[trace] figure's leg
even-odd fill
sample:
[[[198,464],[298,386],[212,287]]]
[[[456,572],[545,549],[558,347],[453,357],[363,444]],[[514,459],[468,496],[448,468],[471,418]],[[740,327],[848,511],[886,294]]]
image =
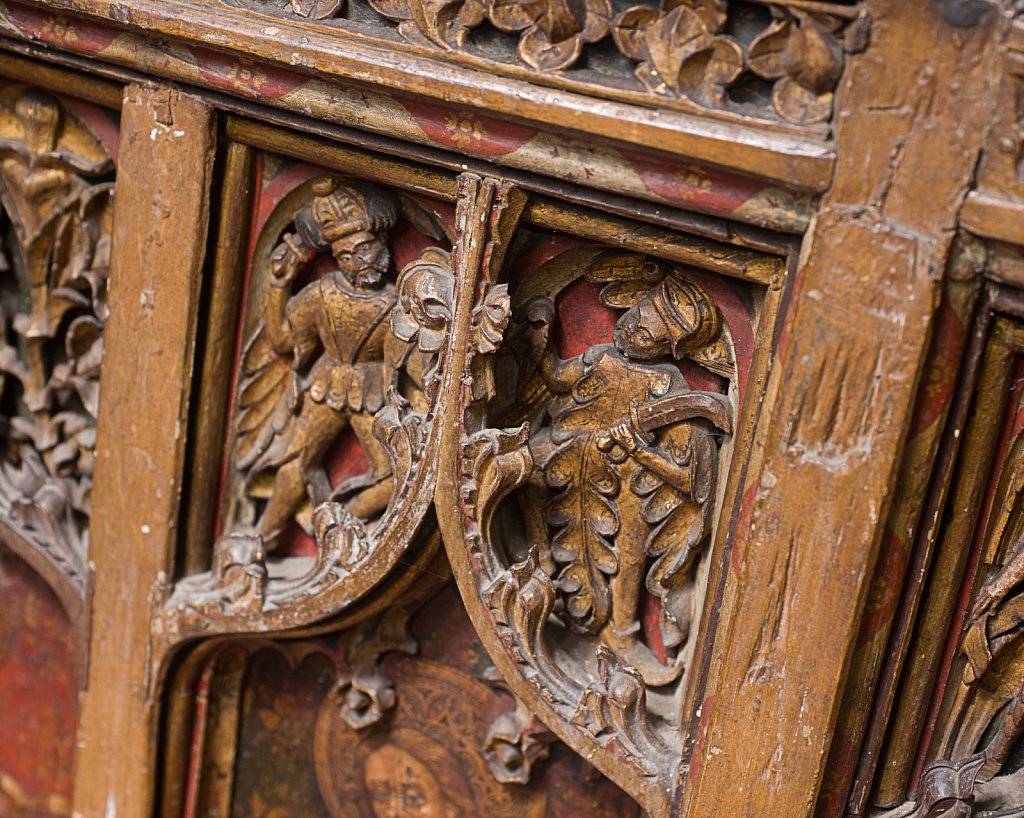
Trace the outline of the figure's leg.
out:
[[[269,500],[258,525],[258,531],[264,539],[268,549],[273,547],[273,542],[307,497],[307,479],[311,469],[321,467],[323,458],[330,446],[344,429],[350,419],[348,413],[339,412],[322,403],[317,403],[306,396],[300,415],[295,421],[297,426],[287,462],[279,468],[275,476]]]
[[[346,509],[355,516],[365,521],[375,517],[386,509],[393,487],[394,477],[391,473],[391,463],[386,451],[373,433],[373,414],[353,414],[350,420],[351,426],[367,457],[369,464],[369,470],[366,477],[370,485],[353,495],[345,504]]]

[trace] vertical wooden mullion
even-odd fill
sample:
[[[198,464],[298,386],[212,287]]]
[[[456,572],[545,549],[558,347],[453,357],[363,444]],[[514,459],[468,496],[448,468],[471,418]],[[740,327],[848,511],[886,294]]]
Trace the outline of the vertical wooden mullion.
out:
[[[72,813],[83,818],[148,818],[152,809],[156,751],[157,705],[150,693],[150,615],[172,573],[179,521],[181,484],[198,302],[209,218],[209,191],[215,144],[214,118],[210,109],[199,100],[168,87],[127,87],[121,117],[121,147],[117,178],[109,293],[98,424],[90,554],[95,576],[90,666],[82,707]]]
[[[742,491],[741,525],[735,536],[696,750],[690,766],[687,794],[676,812],[693,818],[775,815],[802,818],[814,814],[875,559],[890,504],[928,346],[941,277],[991,113],[1001,17],[995,8],[980,4],[972,16],[952,14],[950,5],[868,0],[873,39],[866,54],[853,57],[840,93],[836,131],[838,159],[835,177],[804,246],[775,366],[770,375],[761,430]],[[955,97],[944,90],[956,83]]]
[[[247,254],[252,202],[256,150],[242,144],[232,143],[227,148],[220,198],[208,315],[204,323],[206,334],[203,343],[202,358],[188,472],[186,521],[182,571],[187,574],[208,570],[219,502],[217,493],[223,458],[230,398],[228,386],[233,368],[242,292],[242,274]]]

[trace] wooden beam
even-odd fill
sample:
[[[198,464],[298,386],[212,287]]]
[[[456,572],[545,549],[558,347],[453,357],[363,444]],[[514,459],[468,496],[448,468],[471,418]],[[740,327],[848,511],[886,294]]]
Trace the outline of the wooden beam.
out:
[[[110,314],[104,332],[106,361],[119,364],[102,369],[93,502],[98,512],[92,519],[90,556],[95,572],[90,670],[82,710],[72,814],[85,818],[149,818],[153,796],[157,709],[149,694],[149,624],[153,605],[172,572],[177,539],[181,480],[197,311],[209,213],[208,196],[215,140],[212,113],[201,101],[166,87],[127,87],[121,118],[122,143],[117,177],[109,299]]]
[[[801,818],[813,816],[866,594],[898,471],[950,244],[991,114],[1001,16],[994,5],[981,4],[971,20],[953,13],[957,4],[873,0],[867,3],[873,21],[872,46],[854,60],[839,94],[837,175],[803,248],[749,466],[721,606],[722,612],[687,794],[676,813],[692,817],[774,815]]]

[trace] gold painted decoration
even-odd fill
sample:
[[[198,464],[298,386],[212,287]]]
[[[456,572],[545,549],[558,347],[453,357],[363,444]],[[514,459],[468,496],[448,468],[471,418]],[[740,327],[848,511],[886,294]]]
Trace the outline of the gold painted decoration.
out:
[[[495,780],[481,751],[479,714],[492,707],[493,693],[483,684],[469,675],[442,664],[420,660],[409,664],[400,677],[398,703],[391,722],[368,733],[355,731],[341,715],[346,707],[344,692],[338,690],[328,695],[317,714],[313,754],[320,789],[333,818],[473,818],[485,804],[486,814],[494,818],[543,818],[546,806],[544,793]]]
[[[419,527],[432,499],[443,405],[439,404],[456,336],[456,314],[460,309],[473,316],[473,343],[481,349],[500,336],[509,316],[508,295],[500,284],[476,291],[475,261],[438,246],[428,247],[398,272],[393,269],[388,235],[401,219],[443,244],[447,228],[411,199],[380,185],[336,177],[312,179],[281,201],[256,241],[252,287],[262,290],[240,365],[225,529],[215,545],[212,570],[179,581],[165,607],[158,637],[172,644],[196,634],[278,630],[328,619],[374,589],[407,552],[420,548]],[[365,470],[333,486],[328,470],[331,451],[349,434],[367,462]],[[314,538],[315,556],[274,556],[284,529],[297,524]],[[458,224],[458,240],[475,246],[484,224]]]
[[[0,91],[0,391],[4,405],[0,441],[0,538],[44,575],[75,620],[86,591],[89,518],[106,301],[113,194],[113,164],[102,142],[85,122],[51,95],[11,84]]]
[[[451,466],[440,476],[437,511],[454,572],[474,622],[503,677],[523,703],[562,739],[657,815],[667,809],[683,752],[680,707],[697,614],[698,574],[715,517],[721,442],[732,433],[734,407],[728,395],[692,389],[675,362],[687,358],[716,373],[735,375],[735,356],[717,304],[700,284],[674,265],[640,254],[583,246],[565,251],[524,277],[513,292],[513,318],[495,355],[483,360],[471,351],[463,358],[463,377],[448,401],[458,416],[441,449]],[[600,288],[600,304],[619,313],[611,340],[564,359],[558,351],[560,332],[553,295],[568,282],[581,279]],[[476,388],[479,382],[501,384],[497,390]]]

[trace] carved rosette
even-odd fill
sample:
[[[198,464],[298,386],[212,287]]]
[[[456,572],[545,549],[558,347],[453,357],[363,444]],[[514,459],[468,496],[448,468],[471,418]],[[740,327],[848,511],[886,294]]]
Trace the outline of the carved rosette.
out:
[[[509,316],[508,298],[502,285],[476,292],[474,262],[439,246],[428,247],[396,274],[392,270],[387,234],[402,219],[444,243],[447,230],[412,200],[378,185],[327,176],[308,183],[283,201],[257,241],[253,273],[266,282],[261,315],[244,349],[236,403],[232,495],[223,532],[215,545],[212,570],[177,582],[158,618],[157,637],[167,646],[202,634],[280,631],[329,619],[373,590],[412,548],[420,548],[419,526],[431,503],[438,466],[441,418],[453,347],[458,342],[458,312],[473,313],[480,346],[499,339]],[[328,472],[331,451],[348,434],[365,456],[366,471],[333,486]],[[284,532],[295,525],[306,529],[316,543],[316,556],[275,556]],[[464,222],[455,227],[460,242],[476,242],[483,226]],[[468,176],[464,184],[488,184]]]
[[[864,6],[851,2],[806,2],[802,0],[756,0],[752,3],[731,3],[726,0],[667,0],[643,2],[622,9],[605,0],[351,0],[290,0],[290,12],[304,18],[321,20],[355,15],[365,28],[365,12],[358,8],[364,1],[384,19],[395,24],[402,38],[429,51],[441,51],[455,59],[485,60],[492,65],[510,62],[531,72],[536,80],[572,77],[586,90],[634,88],[657,101],[679,100],[684,108],[730,111],[745,116],[759,116],[799,126],[811,126],[827,121],[832,114],[833,94],[849,55],[866,47],[871,26]],[[618,59],[610,62],[601,51],[587,51],[604,43],[617,52]],[[516,39],[498,45],[494,29]],[[621,66],[632,64],[632,78]],[[263,7],[269,0],[249,0]]]
[[[692,389],[674,362],[685,358],[725,379],[736,372],[730,337],[712,297],[680,268],[642,255],[581,246],[557,256],[532,274],[534,282],[581,279],[600,286],[602,307],[621,312],[610,344],[596,345],[566,360],[556,353],[556,308],[549,296],[524,297],[540,284],[513,291],[513,317],[500,346],[469,344],[448,402],[454,417],[441,449],[443,461],[453,464],[438,478],[437,509],[450,559],[468,610],[499,671],[528,710],[654,814],[666,814],[682,758],[681,701],[695,615],[697,570],[709,540],[718,480],[720,441],[732,431],[733,404],[726,394]],[[490,748],[493,766],[503,746],[497,726]]]
[[[86,593],[89,513],[110,241],[114,163],[92,129],[51,95],[13,85],[0,91],[0,423],[3,432],[0,456],[0,540],[34,566],[48,580],[75,622]]]

